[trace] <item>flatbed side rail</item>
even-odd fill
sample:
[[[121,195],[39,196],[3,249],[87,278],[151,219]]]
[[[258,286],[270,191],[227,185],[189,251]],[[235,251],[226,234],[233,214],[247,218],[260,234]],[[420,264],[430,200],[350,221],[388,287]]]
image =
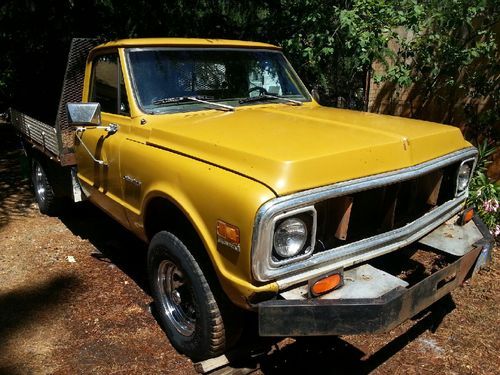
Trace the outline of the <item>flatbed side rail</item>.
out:
[[[70,47],[62,91],[58,110],[55,125],[57,131],[60,151],[60,161],[63,166],[76,164],[75,153],[74,155],[75,129],[68,121],[66,106],[67,102],[81,102],[84,82],[86,61],[90,51],[103,41],[95,38],[73,38]]]
[[[60,162],[59,154],[60,155],[58,135],[54,127],[31,117],[14,109],[10,108],[10,116],[12,125],[36,148],[43,152],[50,158]]]

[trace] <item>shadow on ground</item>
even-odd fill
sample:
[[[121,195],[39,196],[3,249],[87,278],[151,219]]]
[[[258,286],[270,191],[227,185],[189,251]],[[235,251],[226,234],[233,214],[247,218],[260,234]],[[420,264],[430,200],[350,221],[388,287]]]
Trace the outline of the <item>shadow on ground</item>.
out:
[[[290,340],[284,345],[277,339],[255,338],[246,337],[251,343],[243,343],[243,346],[248,346],[248,355],[242,355],[237,351],[232,355],[228,355],[234,369],[251,368],[260,368],[260,372],[264,374],[316,373],[329,374],[368,374],[372,372],[427,331],[435,332],[445,316],[456,307],[450,294],[414,318],[414,322],[398,336],[391,340],[388,335],[379,349],[372,353],[367,353],[349,342],[349,338],[335,337],[307,337]],[[374,336],[367,335],[367,340],[374,340]],[[376,341],[381,342],[380,334]],[[251,328],[256,332],[257,326]]]
[[[9,221],[18,217],[26,216],[29,212],[34,200],[29,181],[27,177],[27,162],[23,155],[20,142],[14,131],[10,126],[0,123],[0,228],[6,225]]]
[[[322,373],[337,374],[368,374],[372,372],[411,342],[428,330],[434,331],[447,313],[455,307],[451,297],[447,297],[427,311],[426,316],[419,320],[405,332],[388,342],[371,355],[365,353],[360,349],[339,337],[315,338],[306,338],[300,339],[267,357],[263,358],[260,362],[261,371],[266,374],[299,372],[304,373],[313,370],[322,370]]]
[[[71,293],[79,286],[79,280],[73,276],[67,275],[62,275],[52,278],[44,283],[16,289],[0,294],[0,344],[0,357],[4,358],[9,358],[9,353],[5,352],[8,347],[9,338],[25,327],[33,324],[37,324],[38,320],[44,317],[50,316],[52,312],[68,302],[71,297]],[[17,364],[8,362],[0,363],[0,374],[14,374],[18,373]]]
[[[142,289],[149,295],[148,281],[146,271],[146,265],[147,245],[111,218],[89,202],[83,202],[66,208],[59,218],[72,233],[83,239],[87,239],[96,249],[92,256],[104,262],[112,263],[131,278]]]

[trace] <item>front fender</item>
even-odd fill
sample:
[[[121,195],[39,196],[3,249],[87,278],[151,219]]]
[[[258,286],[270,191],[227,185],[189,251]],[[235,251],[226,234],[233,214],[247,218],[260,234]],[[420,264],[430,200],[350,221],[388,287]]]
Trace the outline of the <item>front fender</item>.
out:
[[[144,222],[147,205],[152,199],[160,197],[169,201],[181,210],[197,232],[209,255],[224,290],[235,304],[246,307],[248,297],[255,293],[277,291],[277,285],[273,283],[258,285],[252,280],[251,265],[251,248],[253,227],[256,213],[260,205],[276,196],[268,188],[257,182],[226,170],[182,155],[137,144],[132,146],[129,150],[136,148],[137,155],[141,160],[140,164],[129,166],[126,173],[141,183],[137,201],[137,209],[132,206],[127,207],[131,226],[139,236],[145,239]],[[240,229],[240,252],[228,248],[217,244],[216,225],[218,219],[236,226]],[[129,200],[125,195],[125,201],[133,201],[132,196]]]

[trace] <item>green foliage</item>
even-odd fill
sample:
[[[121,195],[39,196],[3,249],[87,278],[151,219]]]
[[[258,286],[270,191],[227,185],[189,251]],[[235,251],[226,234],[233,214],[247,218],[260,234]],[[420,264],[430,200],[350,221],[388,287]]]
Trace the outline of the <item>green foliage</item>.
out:
[[[469,187],[470,191],[469,193],[468,204],[474,206],[476,210],[495,236],[500,236],[500,210],[499,206],[500,198],[500,183],[491,181],[486,174],[488,165],[491,164],[491,157],[495,154],[496,150],[495,145],[489,144],[486,140],[477,146],[479,152],[477,166]]]
[[[397,47],[395,55],[383,63],[385,70],[376,78],[379,82],[388,81],[402,87],[417,86],[421,93],[414,116],[419,118],[431,100],[438,100],[444,111],[452,113],[459,97],[465,97],[466,135],[469,139],[479,139],[485,137],[492,139],[499,137],[495,127],[500,121],[500,57],[497,45],[500,15],[500,7],[497,0],[432,0],[428,1],[404,0],[399,5],[405,8],[405,14],[397,22],[397,31],[392,40]],[[489,103],[486,109],[480,103]]]
[[[325,102],[335,103],[336,97],[343,97],[351,108],[363,108],[365,81],[374,61],[386,61],[394,55],[388,44],[394,35],[393,28],[405,10],[396,3],[375,0],[335,1],[301,0],[297,1],[283,1],[282,28],[292,31],[283,36],[282,43],[287,53],[298,65],[300,72],[310,87],[321,88]]]

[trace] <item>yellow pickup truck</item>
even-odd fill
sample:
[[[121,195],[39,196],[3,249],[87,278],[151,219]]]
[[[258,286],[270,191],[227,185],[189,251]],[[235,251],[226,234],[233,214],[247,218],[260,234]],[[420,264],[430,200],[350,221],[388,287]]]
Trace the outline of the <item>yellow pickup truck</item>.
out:
[[[54,125],[47,124],[11,108],[11,120],[20,132],[31,163],[34,192],[42,213],[55,214],[62,199],[89,200],[149,244],[147,267],[157,313],[167,335],[178,350],[197,361],[219,355],[235,343],[242,329],[241,316],[244,309],[256,313],[261,336],[311,336],[367,333],[387,331],[432,305],[488,262],[493,240],[481,220],[464,206],[477,153],[456,128],[428,122],[325,107],[316,102],[277,46],[261,43],[226,40],[161,38],[120,40],[99,45],[92,39],[73,39],[60,104]],[[417,277],[408,277],[408,263],[416,253],[429,258],[433,268]]]

